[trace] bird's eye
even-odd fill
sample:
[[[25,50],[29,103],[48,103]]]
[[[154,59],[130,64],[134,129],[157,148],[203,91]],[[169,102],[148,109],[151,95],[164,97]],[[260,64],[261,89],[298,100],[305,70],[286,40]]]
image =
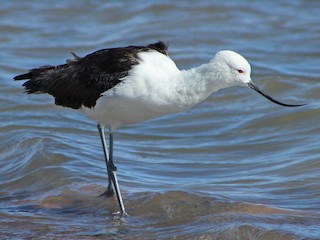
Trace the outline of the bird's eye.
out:
[[[243,73],[243,70],[239,69],[237,69],[238,73]]]

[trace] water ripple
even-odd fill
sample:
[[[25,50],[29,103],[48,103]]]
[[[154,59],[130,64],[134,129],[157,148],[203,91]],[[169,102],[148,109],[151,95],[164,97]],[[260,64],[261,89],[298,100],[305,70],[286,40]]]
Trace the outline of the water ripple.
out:
[[[266,2],[238,1],[213,2],[209,1],[159,1],[142,3],[138,2],[69,1],[36,1],[4,1],[0,8],[0,103],[0,217],[2,238],[33,238],[40,235],[48,238],[93,239],[99,238],[120,239],[316,239],[320,236],[319,198],[320,189],[319,170],[319,93],[319,1]],[[124,200],[130,215],[124,224],[113,218],[111,214],[117,210],[116,199],[97,197],[106,190],[107,178],[100,140],[95,124],[76,111],[54,106],[52,97],[44,95],[24,95],[20,82],[12,82],[12,77],[31,68],[47,64],[61,64],[71,56],[68,52],[73,51],[82,56],[100,48],[149,43],[158,40],[169,43],[170,55],[181,69],[193,67],[208,61],[220,49],[231,49],[243,54],[252,65],[254,81],[277,99],[290,103],[309,103],[303,108],[285,108],[275,105],[249,89],[231,88],[216,93],[205,102],[185,112],[166,116],[120,129],[115,134],[115,159]]]

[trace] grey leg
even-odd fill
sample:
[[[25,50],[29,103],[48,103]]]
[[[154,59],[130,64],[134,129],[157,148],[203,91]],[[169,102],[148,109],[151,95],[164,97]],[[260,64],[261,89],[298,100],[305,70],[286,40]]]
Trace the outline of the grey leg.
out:
[[[107,190],[101,195],[106,196],[113,196],[114,194],[113,186],[113,182],[111,179],[111,171],[109,161],[108,151],[106,142],[105,137],[104,126],[99,124],[97,125],[101,140],[103,148],[106,165],[107,170],[108,174],[108,185]]]
[[[122,198],[118,182],[116,172],[117,170],[113,162],[113,134],[110,130],[109,139],[109,149],[110,147],[109,154],[109,168],[111,172],[110,178],[113,183],[114,188],[116,193],[117,198],[120,208],[120,213],[121,217],[123,217],[127,215]]]
[[[109,154],[105,138],[104,126],[100,124],[97,125],[100,136],[103,148],[105,159],[108,175],[108,185],[107,190],[101,195],[110,196],[114,195],[114,191],[115,191],[118,203],[120,207],[120,212],[121,217],[123,217],[127,215],[123,202],[117,178],[116,172],[117,170],[113,162],[113,134],[110,130],[109,139]]]

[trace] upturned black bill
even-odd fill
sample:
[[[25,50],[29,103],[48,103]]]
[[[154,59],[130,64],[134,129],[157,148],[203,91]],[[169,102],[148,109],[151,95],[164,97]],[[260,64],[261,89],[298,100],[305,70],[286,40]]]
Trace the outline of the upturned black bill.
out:
[[[262,95],[271,101],[277,104],[288,107],[297,107],[302,106],[307,104],[288,104],[280,102],[271,97],[271,96],[261,89],[256,85],[252,82],[249,82],[248,85],[249,87]]]

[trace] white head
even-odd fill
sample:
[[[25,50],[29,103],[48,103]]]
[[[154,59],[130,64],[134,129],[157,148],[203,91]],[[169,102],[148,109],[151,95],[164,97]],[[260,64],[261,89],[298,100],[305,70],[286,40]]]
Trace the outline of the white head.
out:
[[[224,81],[228,83],[228,85],[235,86],[247,86],[248,83],[251,82],[251,67],[247,60],[239,54],[235,52],[229,50],[225,50],[223,51],[219,51],[212,60],[216,66],[218,66],[220,74],[220,77],[222,77]]]
[[[211,61],[214,67],[214,71],[218,74],[220,79],[228,86],[245,86],[250,88],[254,90],[262,95],[271,101],[275,103],[283,106],[292,107],[300,106],[306,104],[293,105],[280,102],[271,97],[271,96],[261,89],[251,81],[251,67],[247,60],[239,54],[235,52],[228,50],[219,51]]]

